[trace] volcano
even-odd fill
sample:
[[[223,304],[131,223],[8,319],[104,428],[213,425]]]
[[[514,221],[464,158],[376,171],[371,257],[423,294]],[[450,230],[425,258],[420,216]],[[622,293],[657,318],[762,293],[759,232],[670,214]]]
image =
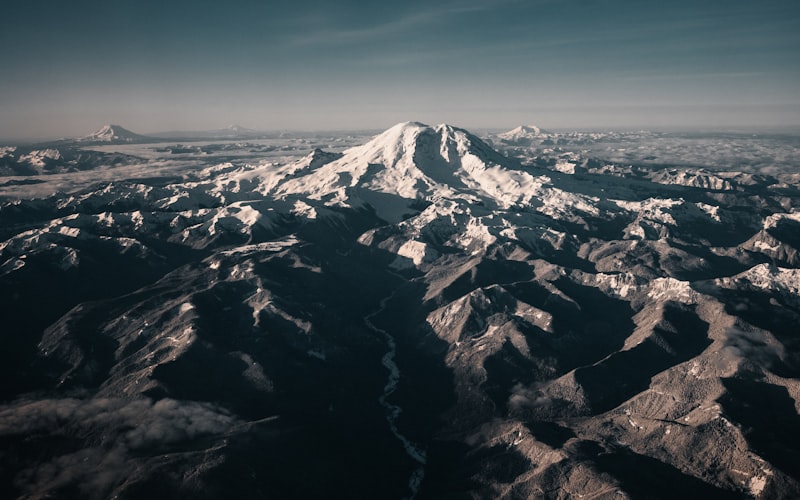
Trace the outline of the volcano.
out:
[[[780,176],[673,167],[668,170],[573,156],[511,159],[463,128],[402,122],[356,147],[333,151],[309,147],[310,152],[255,161],[181,153],[190,168],[178,172],[146,145],[149,160],[160,167],[141,177],[142,164],[116,167],[102,183],[86,173],[58,173],[39,197],[3,201],[0,205],[0,375],[6,383],[0,388],[0,489],[7,497],[222,497],[469,498],[628,497],[794,498],[800,495],[800,360],[796,329],[800,319],[797,174]],[[127,142],[126,130],[109,126],[86,143]]]

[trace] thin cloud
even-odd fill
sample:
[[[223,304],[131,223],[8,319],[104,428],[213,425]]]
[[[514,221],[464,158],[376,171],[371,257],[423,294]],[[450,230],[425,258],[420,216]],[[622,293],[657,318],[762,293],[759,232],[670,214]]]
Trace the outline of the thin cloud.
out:
[[[155,402],[149,399],[98,398],[86,400],[66,398],[31,401],[21,401],[0,407],[0,437],[32,435],[56,439],[65,438],[82,442],[83,446],[73,447],[43,463],[32,463],[15,477],[14,482],[27,496],[42,497],[72,485],[79,488],[84,498],[107,498],[114,487],[126,480],[145,457],[161,454],[166,447],[203,438],[223,437],[243,424],[229,413],[213,405],[194,402],[183,402],[167,399]]]
[[[496,0],[492,1],[478,1],[454,3],[425,10],[419,10],[409,14],[401,15],[389,21],[358,29],[344,29],[332,28],[320,30],[312,34],[306,33],[292,37],[287,41],[290,46],[301,47],[326,46],[332,44],[345,44],[364,43],[381,40],[393,35],[404,34],[412,34],[417,31],[459,15],[495,10],[511,4],[519,4],[522,0]],[[535,2],[527,2],[526,5],[541,5],[554,2],[557,0],[539,0]]]
[[[620,76],[619,79],[631,81],[663,81],[670,80],[674,81],[681,80],[722,79],[754,78],[764,76],[763,72],[709,72],[705,73],[679,73],[657,74],[641,74]]]

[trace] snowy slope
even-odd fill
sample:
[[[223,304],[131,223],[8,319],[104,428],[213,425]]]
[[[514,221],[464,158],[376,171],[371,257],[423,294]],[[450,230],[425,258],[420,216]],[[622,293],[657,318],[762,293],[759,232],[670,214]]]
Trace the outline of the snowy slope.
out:
[[[434,202],[445,199],[482,204],[488,207],[503,208],[532,205],[532,198],[548,179],[536,177],[520,169],[516,162],[503,156],[478,138],[464,130],[443,124],[433,127],[414,122],[397,124],[364,145],[347,150],[341,157],[315,169],[312,164],[309,172],[273,183],[275,187],[267,193],[278,197],[301,196],[322,202],[327,205],[350,207],[368,204],[385,220],[397,222],[409,211],[408,206],[417,201]]]

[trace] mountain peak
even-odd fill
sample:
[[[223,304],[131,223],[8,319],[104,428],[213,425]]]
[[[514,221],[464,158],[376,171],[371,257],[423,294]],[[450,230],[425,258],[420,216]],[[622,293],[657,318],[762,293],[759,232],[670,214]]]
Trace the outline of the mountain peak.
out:
[[[525,142],[529,142],[541,135],[543,132],[538,126],[532,125],[521,125],[511,130],[497,135],[498,138],[505,142],[516,143]]]
[[[115,142],[138,142],[146,139],[145,137],[130,131],[119,125],[111,124],[106,124],[97,131],[93,133],[78,139],[79,142],[104,142],[108,143]]]
[[[305,163],[319,166],[285,181],[274,189],[277,196],[302,195],[312,199],[325,200],[327,205],[353,206],[368,202],[385,221],[398,221],[408,212],[409,200],[446,198],[451,196],[484,199],[489,204],[506,205],[524,197],[519,191],[527,189],[531,183],[521,174],[511,172],[516,163],[496,151],[477,137],[465,130],[445,124],[432,127],[418,122],[402,122],[390,128],[363,145],[349,149],[336,159],[318,152],[313,152]]]
[[[400,123],[380,134],[362,147],[372,144],[391,145],[392,141],[397,142],[405,138],[414,140],[416,146],[426,146],[431,141],[437,141],[443,146],[447,141],[456,143],[465,150],[474,147],[493,151],[492,148],[475,135],[464,129],[445,123],[433,126],[414,121]]]
[[[412,167],[427,170],[434,167],[451,171],[460,168],[465,157],[471,157],[485,164],[503,165],[510,161],[476,136],[465,130],[448,124],[440,124],[433,127],[419,122],[410,121],[399,123],[376,136],[368,143],[345,152],[345,159],[366,164],[379,164],[389,169],[398,169],[406,171]]]
[[[325,151],[319,148],[315,148],[311,153],[304,158],[301,162],[307,163],[309,169],[315,169],[323,165],[336,160],[342,157],[342,153],[330,152]]]
[[[232,124],[227,127],[226,128],[225,130],[233,132],[252,132],[255,130],[241,126],[237,124]]]
[[[542,132],[540,128],[538,126],[532,125],[522,125],[512,130],[519,132],[530,133],[538,135]]]

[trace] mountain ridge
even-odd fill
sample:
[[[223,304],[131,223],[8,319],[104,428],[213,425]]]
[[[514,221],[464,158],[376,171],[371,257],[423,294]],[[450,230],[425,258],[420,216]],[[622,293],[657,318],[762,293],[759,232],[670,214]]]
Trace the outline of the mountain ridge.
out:
[[[87,488],[98,497],[147,498],[153,493],[208,498],[270,495],[284,497],[439,498],[457,492],[468,498],[571,496],[768,498],[800,496],[800,411],[800,363],[796,326],[800,322],[798,178],[674,168],[667,171],[599,160],[576,153],[531,157],[533,148],[512,146],[521,160],[511,160],[466,130],[405,121],[348,150],[325,151],[327,141],[284,143],[307,152],[243,158],[225,154],[211,158],[203,148],[181,148],[182,169],[175,169],[174,148],[151,148],[131,167],[122,165],[101,183],[93,173],[61,172],[38,197],[0,202],[0,373],[2,377],[0,489],[10,497],[73,496]],[[229,145],[251,151],[251,143]]]

